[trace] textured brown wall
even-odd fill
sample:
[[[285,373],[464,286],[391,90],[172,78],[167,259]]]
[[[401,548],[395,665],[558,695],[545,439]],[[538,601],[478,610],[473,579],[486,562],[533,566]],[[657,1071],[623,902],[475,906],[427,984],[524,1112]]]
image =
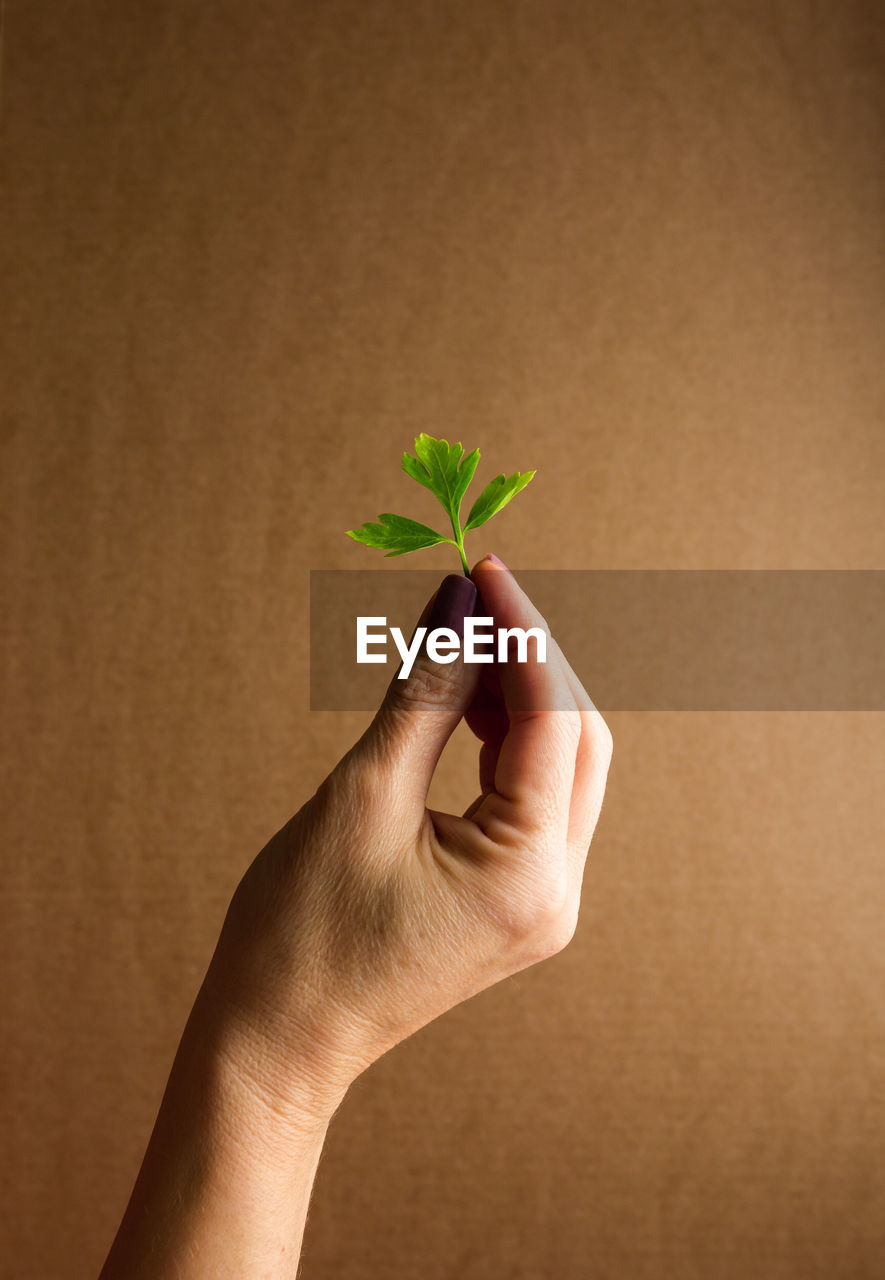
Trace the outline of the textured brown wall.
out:
[[[7,0],[3,55],[2,391],[3,815],[2,935],[4,1123],[0,1275],[25,1280],[94,1275],[127,1199],[179,1034],[233,887],[248,860],[310,791],[364,723],[364,715],[307,713],[307,569],[375,564],[342,530],[408,500],[396,458],[417,429],[481,444],[492,466],[541,468],[536,482],[477,544],[519,567],[877,568],[885,564],[883,8],[872,0],[689,2],[294,0]],[[576,938],[565,953],[462,1006],[380,1061],[351,1091],[329,1134],[307,1229],[304,1274],[312,1280],[747,1280],[858,1280],[881,1276],[885,1251],[885,869],[885,730],[877,714],[620,714],[611,717],[616,754]],[[474,750],[460,731],[445,759],[434,800],[455,806],[473,794]],[[448,567],[445,548],[420,562]]]

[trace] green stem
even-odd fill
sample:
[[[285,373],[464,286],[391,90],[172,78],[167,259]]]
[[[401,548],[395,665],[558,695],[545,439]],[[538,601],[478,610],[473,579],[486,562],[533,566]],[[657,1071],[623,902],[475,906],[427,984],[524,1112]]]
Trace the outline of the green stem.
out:
[[[463,543],[463,534],[460,527],[460,522],[457,513],[451,515],[451,521],[453,532],[455,536],[455,545],[459,553],[464,573],[466,577],[470,578],[470,568],[465,553]]]

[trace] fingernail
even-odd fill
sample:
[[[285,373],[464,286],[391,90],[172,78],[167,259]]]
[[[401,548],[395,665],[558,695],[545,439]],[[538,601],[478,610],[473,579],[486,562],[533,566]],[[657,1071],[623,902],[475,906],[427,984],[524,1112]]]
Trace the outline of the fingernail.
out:
[[[472,614],[477,597],[477,589],[471,580],[462,575],[451,574],[447,576],[439,587],[428,622],[428,631],[443,627],[454,630],[459,637],[463,638],[464,620],[467,615]]]
[[[509,573],[511,572],[501,559],[492,553],[488,553],[485,557],[485,559],[491,562]]]

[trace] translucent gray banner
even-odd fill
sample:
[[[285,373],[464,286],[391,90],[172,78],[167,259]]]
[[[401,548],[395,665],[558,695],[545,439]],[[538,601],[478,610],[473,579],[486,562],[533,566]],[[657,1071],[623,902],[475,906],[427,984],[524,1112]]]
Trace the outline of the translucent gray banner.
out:
[[[602,710],[885,710],[885,571],[603,570],[528,570],[514,575],[540,611],[595,704]],[[401,665],[393,640],[387,644],[388,664],[357,664],[357,617],[384,617],[409,639],[424,605],[444,576],[435,570],[312,570],[310,576],[310,710],[371,710]]]

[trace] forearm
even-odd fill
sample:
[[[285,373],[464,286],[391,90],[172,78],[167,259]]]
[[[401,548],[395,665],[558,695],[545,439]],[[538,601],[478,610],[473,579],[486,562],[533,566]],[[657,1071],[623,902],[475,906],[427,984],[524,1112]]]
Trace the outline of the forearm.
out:
[[[282,1280],[296,1274],[310,1195],[331,1113],[309,1106],[280,1115],[224,1049],[215,1013],[198,1000],[181,1042],[137,1183],[100,1280],[183,1280],[272,1278]]]

